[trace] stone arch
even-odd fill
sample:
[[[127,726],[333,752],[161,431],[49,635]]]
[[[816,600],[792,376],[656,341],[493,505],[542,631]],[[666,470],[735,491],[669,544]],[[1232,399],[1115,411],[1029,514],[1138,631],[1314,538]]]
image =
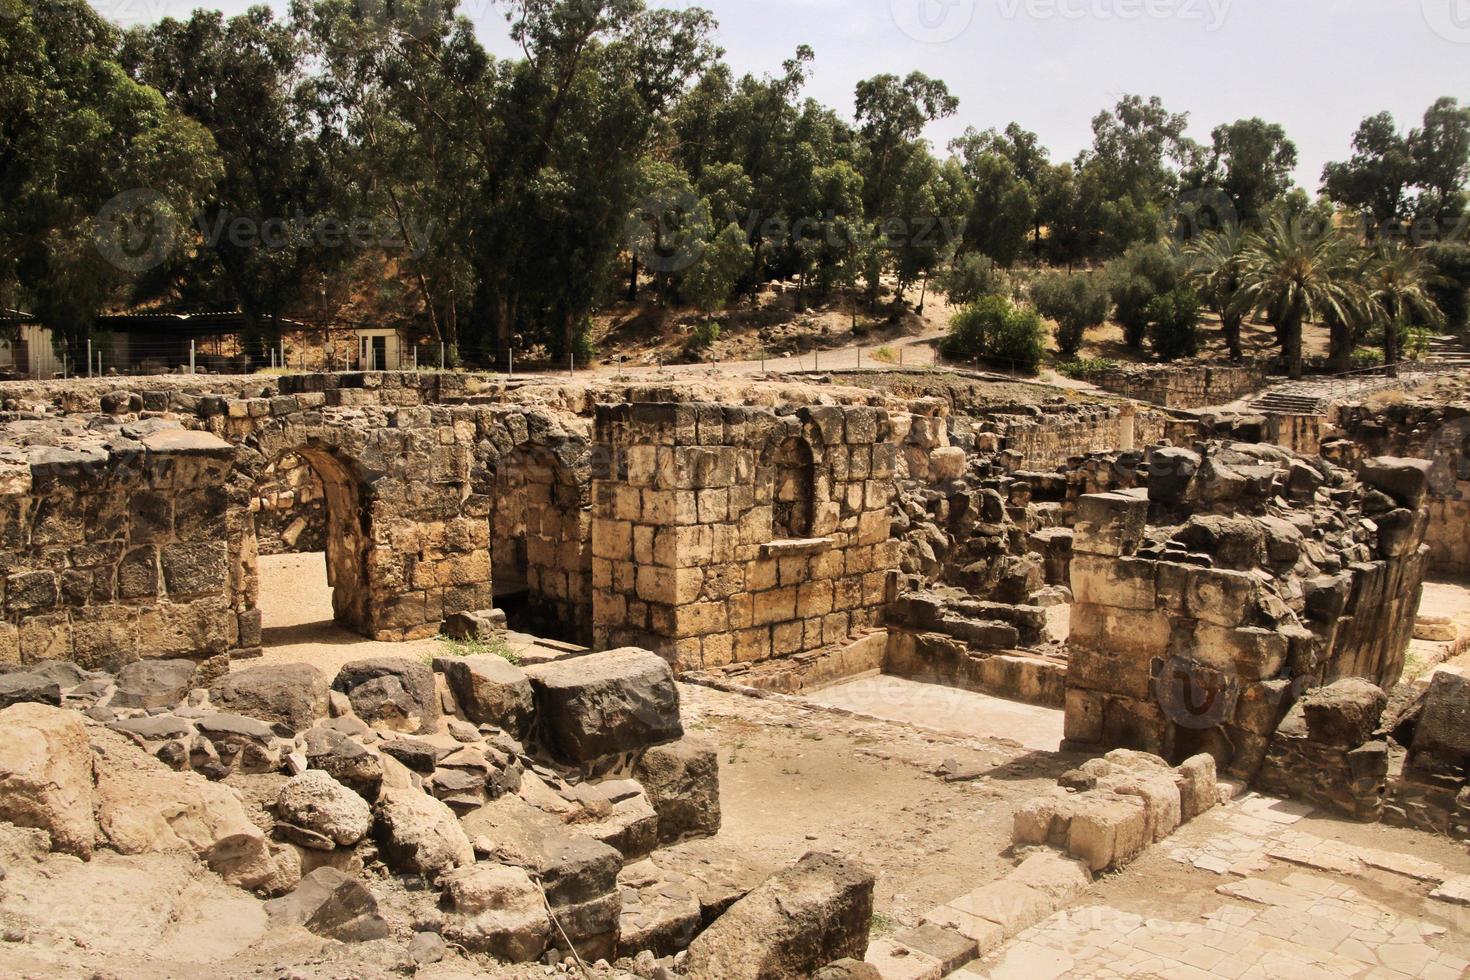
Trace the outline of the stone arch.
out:
[[[243,634],[250,627],[259,636],[259,549],[255,516],[249,505],[275,462],[290,454],[308,466],[323,490],[325,506],[325,547],[328,582],[332,589],[334,620],[342,627],[371,638],[375,636],[372,586],[368,567],[374,538],[371,514],[371,479],[360,462],[362,447],[349,444],[351,431],[342,427],[304,425],[295,422],[267,424],[245,438],[237,455],[238,518],[230,527],[230,547],[236,599]]]

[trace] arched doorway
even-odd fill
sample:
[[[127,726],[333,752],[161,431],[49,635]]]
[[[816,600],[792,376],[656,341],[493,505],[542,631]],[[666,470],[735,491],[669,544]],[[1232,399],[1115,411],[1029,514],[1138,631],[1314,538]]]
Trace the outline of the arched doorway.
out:
[[[364,508],[362,481],[356,467],[331,447],[309,443],[258,457],[258,465],[251,469],[252,484],[242,530],[240,570],[245,606],[259,611],[263,647],[292,642],[331,624],[371,637],[367,557],[370,542]]]

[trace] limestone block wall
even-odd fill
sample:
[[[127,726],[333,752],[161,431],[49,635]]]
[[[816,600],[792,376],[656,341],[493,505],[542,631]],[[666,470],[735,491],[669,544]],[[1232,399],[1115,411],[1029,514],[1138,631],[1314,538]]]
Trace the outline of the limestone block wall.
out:
[[[608,458],[608,471],[593,481],[592,578],[596,645],[603,647],[638,645],[657,650],[682,671],[709,669],[815,651],[879,623],[889,594],[893,561],[889,508],[897,457],[885,411],[866,407],[809,406],[788,414],[734,405],[657,403],[597,407],[594,440]]]
[[[232,604],[226,536],[230,500],[224,489],[234,455],[233,447],[212,435],[144,424],[98,439],[73,441],[72,448],[40,446],[0,450],[0,570],[3,616],[0,620],[0,661],[72,660],[86,667],[112,670],[138,659],[175,657],[222,658],[242,645]]]
[[[593,464],[589,423],[541,411],[498,406],[476,408],[478,438],[474,461],[476,490],[490,501],[492,577],[498,602],[505,602],[513,628],[585,645],[592,643],[591,483]]]
[[[1265,382],[1267,364],[1263,361],[1253,361],[1235,365],[1122,365],[1086,374],[1079,378],[1107,391],[1164,407],[1190,409],[1228,404],[1261,389]]]
[[[1406,507],[1368,523],[1353,514],[1365,490],[1356,486],[1338,487],[1329,507],[1348,514],[1341,539],[1312,541],[1303,532],[1326,519],[1310,512],[1298,523],[1254,511],[1248,500],[1236,498],[1228,509],[1233,515],[1162,532],[1149,525],[1162,506],[1155,488],[1173,479],[1159,463],[1151,469],[1150,486],[1080,497],[1069,574],[1075,601],[1071,614],[1065,719],[1067,740],[1084,748],[1136,748],[1179,759],[1207,751],[1237,774],[1249,776],[1259,767],[1270,737],[1294,700],[1307,690],[1343,677],[1362,677],[1382,686],[1395,684],[1402,670],[1422,587],[1424,523]],[[1208,555],[1157,543],[1168,535],[1200,530],[1220,531]],[[1237,473],[1218,468],[1189,500],[1204,514],[1214,506],[1202,496],[1228,486]],[[1286,486],[1265,467],[1242,467],[1265,497],[1284,495]],[[1231,552],[1243,540],[1258,551],[1242,559]]]

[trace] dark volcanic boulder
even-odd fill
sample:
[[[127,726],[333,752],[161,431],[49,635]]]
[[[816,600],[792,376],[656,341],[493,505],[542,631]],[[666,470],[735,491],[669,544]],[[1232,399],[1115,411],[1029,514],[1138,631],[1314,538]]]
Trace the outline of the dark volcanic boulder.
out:
[[[427,665],[399,657],[382,657],[351,662],[345,665],[334,680],[333,689],[347,695],[356,714],[371,724],[402,731],[432,732],[437,726],[439,717],[439,700],[432,671]]]
[[[119,671],[116,680],[116,690],[110,702],[111,707],[150,709],[174,707],[184,700],[194,685],[197,665],[191,660],[174,659],[170,660],[144,660],[128,664]]]
[[[679,713],[679,697],[671,669],[660,656],[645,650],[629,648],[531,667],[527,672],[535,692],[538,730],[548,749],[564,761],[577,765],[620,752],[628,752],[680,738],[683,734]]]
[[[731,907],[689,946],[688,971],[692,977],[726,980],[805,980],[827,965],[843,958],[862,959],[867,949],[873,904],[874,875],[859,866],[828,854],[809,854],[792,868],[773,876]]]
[[[257,718],[268,723],[284,725],[294,733],[309,728],[319,719],[327,717],[329,688],[325,676],[316,668],[307,664],[283,664],[253,667],[226,675],[209,688],[211,702],[225,711]]]
[[[531,683],[525,672],[499,656],[475,656],[462,658],[436,658],[433,664],[434,670],[443,673],[462,712],[473,723],[495,725],[516,738],[524,737],[531,722],[534,705]]]

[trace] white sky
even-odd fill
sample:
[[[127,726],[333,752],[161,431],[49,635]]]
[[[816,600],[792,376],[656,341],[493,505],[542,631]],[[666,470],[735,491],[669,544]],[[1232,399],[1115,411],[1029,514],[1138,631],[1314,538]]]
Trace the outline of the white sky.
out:
[[[816,49],[815,72],[806,92],[850,116],[854,83],[881,72],[903,74],[916,69],[946,81],[961,103],[958,116],[933,126],[928,134],[940,149],[967,126],[1000,127],[1013,120],[1038,133],[1055,159],[1067,159],[1090,143],[1090,119],[1124,93],[1160,96],[1171,111],[1190,113],[1191,135],[1205,143],[1214,125],[1252,115],[1282,124],[1301,151],[1297,182],[1315,193],[1323,163],[1348,156],[1352,133],[1363,116],[1388,109],[1404,129],[1419,122],[1425,108],[1443,94],[1470,101],[1470,0],[703,0],[721,23],[717,38],[736,72],[775,73],[801,42]],[[212,6],[232,14],[251,6],[250,0],[90,0],[100,13],[125,26],[186,15],[196,6]],[[461,0],[461,11],[477,24],[483,43],[496,54],[512,54],[502,10],[493,0]],[[689,6],[682,0],[659,0],[654,5]],[[283,11],[287,0],[269,0],[269,5]]]

